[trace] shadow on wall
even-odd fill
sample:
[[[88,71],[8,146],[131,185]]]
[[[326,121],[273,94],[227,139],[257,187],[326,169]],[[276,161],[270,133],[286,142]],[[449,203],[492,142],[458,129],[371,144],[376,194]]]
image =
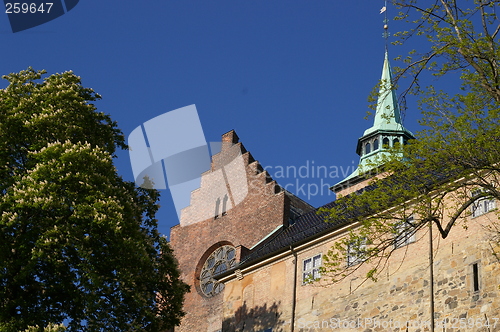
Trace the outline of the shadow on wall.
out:
[[[222,330],[224,332],[265,332],[269,331],[276,332],[283,332],[282,328],[284,321],[280,318],[282,314],[279,310],[279,303],[274,303],[268,307],[266,303],[262,306],[256,306],[252,308],[248,308],[246,302],[241,307],[237,309],[233,317],[227,318],[223,321]]]

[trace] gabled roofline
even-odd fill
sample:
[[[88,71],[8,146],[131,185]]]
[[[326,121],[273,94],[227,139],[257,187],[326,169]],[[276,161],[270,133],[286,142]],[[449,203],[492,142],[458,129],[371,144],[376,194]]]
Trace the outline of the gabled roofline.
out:
[[[255,248],[260,244],[264,242],[265,240],[269,238],[280,229],[283,227],[283,224],[281,224],[278,226],[272,231],[264,237],[248,250],[253,250]]]

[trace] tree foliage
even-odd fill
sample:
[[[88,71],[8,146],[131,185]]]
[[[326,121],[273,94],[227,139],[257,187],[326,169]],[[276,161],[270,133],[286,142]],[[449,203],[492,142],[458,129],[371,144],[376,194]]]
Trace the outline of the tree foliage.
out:
[[[79,77],[70,72],[43,77],[44,71],[29,69],[3,77],[9,82],[8,87],[0,91],[0,331],[21,331],[31,326],[46,326],[64,321],[69,331],[156,331],[168,328],[179,322],[182,312],[182,302],[187,286],[179,280],[179,272],[168,242],[158,233],[156,218],[158,192],[135,187],[133,183],[124,181],[117,173],[112,163],[116,148],[125,149],[124,136],[109,116],[97,111],[93,103],[101,97],[91,89],[83,87]]]
[[[39,326],[31,326],[27,329],[21,332],[36,332],[40,331],[45,332],[64,332],[66,331],[66,327],[62,324],[50,324],[41,330]]]
[[[433,0],[393,0],[401,11],[395,19],[406,20],[411,29],[399,33],[399,45],[422,37],[427,43],[417,43],[422,46],[403,59],[405,65],[399,69],[400,84],[406,76],[410,78],[410,83],[402,95],[417,94],[422,117],[419,123],[424,127],[408,145],[395,147],[390,156],[376,163],[385,165],[380,170],[386,176],[373,179],[365,190],[339,199],[334,208],[327,211],[328,220],[336,220],[340,215],[351,214],[354,228],[348,236],[334,246],[327,255],[323,273],[338,281],[358,269],[360,264],[345,266],[350,244],[363,242],[363,248],[358,253],[362,261],[372,263],[372,268],[368,273],[367,278],[375,279],[403,237],[410,236],[430,224],[438,230],[443,239],[458,225],[467,228],[468,222],[475,222],[471,217],[472,212],[489,200],[500,199],[500,83],[500,52],[499,43],[500,21],[497,16],[500,1],[477,0],[473,1]],[[434,86],[422,87],[421,82],[425,72],[438,77],[459,74],[459,84],[453,85],[441,90]],[[497,234],[496,225],[492,225],[493,235]]]

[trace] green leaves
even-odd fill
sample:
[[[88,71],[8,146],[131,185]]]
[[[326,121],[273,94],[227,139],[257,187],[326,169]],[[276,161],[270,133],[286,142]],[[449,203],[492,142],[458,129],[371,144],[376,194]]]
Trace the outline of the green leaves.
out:
[[[183,295],[189,288],[180,280],[176,262],[166,240],[158,234],[155,216],[159,194],[155,191],[139,188],[118,176],[112,162],[116,148],[125,148],[123,134],[106,114],[97,112],[92,102],[100,98],[92,89],[82,87],[79,77],[70,72],[52,75],[41,80],[43,73],[30,69],[5,76],[11,84],[0,92],[0,240],[0,321],[5,323],[0,328],[1,332],[20,331],[32,326],[46,326],[50,323],[68,322],[68,331],[129,331],[140,330],[157,331],[169,328],[178,323],[182,313]]]
[[[414,94],[419,97],[418,105],[422,115],[420,122],[422,128],[417,134],[417,139],[404,146],[403,153],[395,148],[379,170],[380,177],[373,178],[366,190],[339,199],[334,208],[323,212],[328,214],[327,221],[334,221],[348,214],[352,222],[352,231],[334,246],[328,255],[323,275],[327,275],[335,282],[358,270],[360,265],[348,266],[349,245],[364,240],[367,244],[365,252],[367,259],[372,265],[366,275],[366,279],[376,279],[383,269],[384,264],[398,246],[398,225],[413,217],[411,232],[416,233],[431,222],[445,239],[456,225],[466,228],[471,219],[475,207],[486,200],[500,199],[500,170],[499,166],[500,144],[500,53],[499,41],[500,21],[496,15],[500,1],[468,1],[462,2],[443,0],[434,1],[426,5],[424,1],[410,0],[392,1],[401,10],[396,19],[406,22],[409,28],[396,35],[400,37],[396,44],[403,44],[417,40],[421,42],[418,50],[409,52],[408,57],[398,57],[405,65],[398,70],[398,79],[410,77],[408,87],[403,93],[403,101],[407,94]],[[426,87],[422,83],[425,72],[441,79]],[[376,100],[377,94],[372,92],[371,100]]]

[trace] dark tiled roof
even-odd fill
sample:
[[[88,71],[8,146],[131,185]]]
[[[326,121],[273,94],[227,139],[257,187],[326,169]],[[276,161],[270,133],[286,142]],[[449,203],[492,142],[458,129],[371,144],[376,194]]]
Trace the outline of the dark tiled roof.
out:
[[[282,228],[278,230],[256,246],[234,269],[237,269],[280,252],[288,249],[288,248],[313,239],[323,234],[333,230],[350,222],[354,216],[346,213],[340,218],[332,222],[325,222],[326,215],[317,213],[319,209],[314,210],[301,216],[296,219],[294,224],[290,226]],[[342,203],[338,201],[334,201],[323,206],[322,208],[331,208]]]

